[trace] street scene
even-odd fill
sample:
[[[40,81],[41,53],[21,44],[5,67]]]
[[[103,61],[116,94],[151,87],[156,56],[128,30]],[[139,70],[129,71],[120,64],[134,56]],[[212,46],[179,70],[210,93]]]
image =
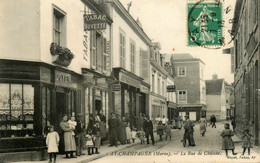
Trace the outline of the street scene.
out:
[[[260,4],[258,0],[92,0],[1,0],[0,5],[0,144],[0,163],[16,162],[21,163],[73,163],[134,162],[157,163],[190,162],[260,162],[259,149],[260,127],[260,103],[259,30]]]

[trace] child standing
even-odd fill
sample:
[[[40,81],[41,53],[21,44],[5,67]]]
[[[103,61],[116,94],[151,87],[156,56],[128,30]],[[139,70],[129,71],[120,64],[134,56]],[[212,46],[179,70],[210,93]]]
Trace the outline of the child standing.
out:
[[[92,137],[92,131],[89,129],[86,136],[85,135],[86,139],[86,146],[88,149],[88,155],[92,155],[93,153],[93,149],[94,145]]]
[[[222,150],[225,150],[226,154],[227,157],[228,155],[228,150],[232,150],[232,154],[234,155],[238,154],[234,152],[235,147],[234,146],[233,140],[230,138],[235,135],[234,134],[232,130],[231,131],[230,126],[227,122],[224,126],[224,128],[226,129],[222,130],[221,134],[222,138]]]
[[[139,137],[139,138],[141,142],[141,144],[144,144],[145,136],[145,131],[144,133],[143,129],[142,127],[138,133]]]
[[[159,121],[157,128],[157,133],[160,137],[160,141],[162,141],[162,137],[164,130],[164,125],[163,127],[162,121]]]
[[[76,134],[74,132],[73,129],[74,131],[77,125],[77,121],[76,123],[75,118],[73,115],[70,120],[68,120],[69,127],[73,130],[71,131],[73,136]]]
[[[98,150],[100,148],[101,142],[101,137],[100,126],[98,121],[96,121],[93,127],[93,134],[94,138],[93,136],[94,140],[94,147],[96,151],[95,150],[95,154],[100,154]]]
[[[130,144],[131,134],[130,124],[128,121],[126,128],[126,135],[127,143]]]
[[[171,126],[169,121],[168,124],[165,126],[166,138],[167,141],[168,136],[171,141],[171,134],[172,136],[171,131]]]
[[[131,137],[134,144],[135,142],[135,140],[137,136],[136,128],[133,128],[132,132],[131,130]]]
[[[52,124],[49,128],[50,131],[49,132],[47,135],[46,142],[46,144],[48,148],[49,158],[50,159],[49,162],[50,163],[52,162],[52,156],[53,154],[54,162],[55,163],[56,163],[56,154],[60,151],[58,150],[59,140],[60,140],[59,137],[58,133],[55,130],[54,132],[54,127]]]
[[[243,156],[246,150],[247,148],[248,150],[248,155],[250,155],[250,148],[252,148],[251,141],[250,139],[253,138],[251,134],[249,134],[249,130],[247,128],[244,132],[243,139],[243,143],[242,148],[243,146],[243,153],[242,154]]]

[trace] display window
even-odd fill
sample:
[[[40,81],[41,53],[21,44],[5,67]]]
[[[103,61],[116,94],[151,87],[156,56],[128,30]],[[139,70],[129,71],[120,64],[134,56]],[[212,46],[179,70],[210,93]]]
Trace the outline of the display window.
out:
[[[34,125],[33,126],[34,108],[34,88],[32,85],[28,84],[9,84],[1,83],[0,86],[0,134],[1,138],[6,137],[27,137],[32,136],[34,135],[33,131]]]

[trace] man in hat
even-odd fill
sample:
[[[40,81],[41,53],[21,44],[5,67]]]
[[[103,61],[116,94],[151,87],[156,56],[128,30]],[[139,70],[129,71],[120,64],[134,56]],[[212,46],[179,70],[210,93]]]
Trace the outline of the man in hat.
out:
[[[113,113],[112,111],[111,116],[108,121],[109,129],[109,134],[110,146],[116,146],[117,148],[117,140],[118,124],[118,119],[117,121],[114,111]]]
[[[186,121],[184,125],[185,133],[184,132],[184,137],[188,139],[189,145],[190,146],[195,146],[195,143],[193,135],[194,130],[193,126],[194,128],[194,125],[191,120],[190,120],[188,115],[185,115],[185,119]]]
[[[82,114],[79,113],[76,119],[77,124],[75,128],[75,129],[74,133],[75,131],[76,145],[76,152],[77,156],[84,155],[86,154],[83,153],[84,139],[84,124],[82,120],[81,121],[82,117]]]
[[[151,136],[152,144],[155,145],[153,131],[153,125],[152,121],[151,121],[149,116],[148,115],[145,119],[144,123],[143,124],[143,129],[144,129],[147,140],[147,144],[149,144],[149,136]]]

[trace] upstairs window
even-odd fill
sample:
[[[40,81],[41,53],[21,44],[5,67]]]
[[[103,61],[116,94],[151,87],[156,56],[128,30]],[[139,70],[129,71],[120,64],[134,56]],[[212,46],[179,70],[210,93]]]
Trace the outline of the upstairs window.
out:
[[[59,45],[64,46],[65,46],[66,40],[65,41],[66,37],[66,32],[65,34],[66,25],[65,12],[62,11],[62,10],[55,6],[53,6],[53,42]]]
[[[184,66],[180,66],[182,67],[178,67],[178,76],[181,77],[185,77],[186,75],[186,67]]]
[[[185,91],[181,90],[183,91],[178,91],[178,100],[179,104],[186,104],[187,102],[187,91]]]

